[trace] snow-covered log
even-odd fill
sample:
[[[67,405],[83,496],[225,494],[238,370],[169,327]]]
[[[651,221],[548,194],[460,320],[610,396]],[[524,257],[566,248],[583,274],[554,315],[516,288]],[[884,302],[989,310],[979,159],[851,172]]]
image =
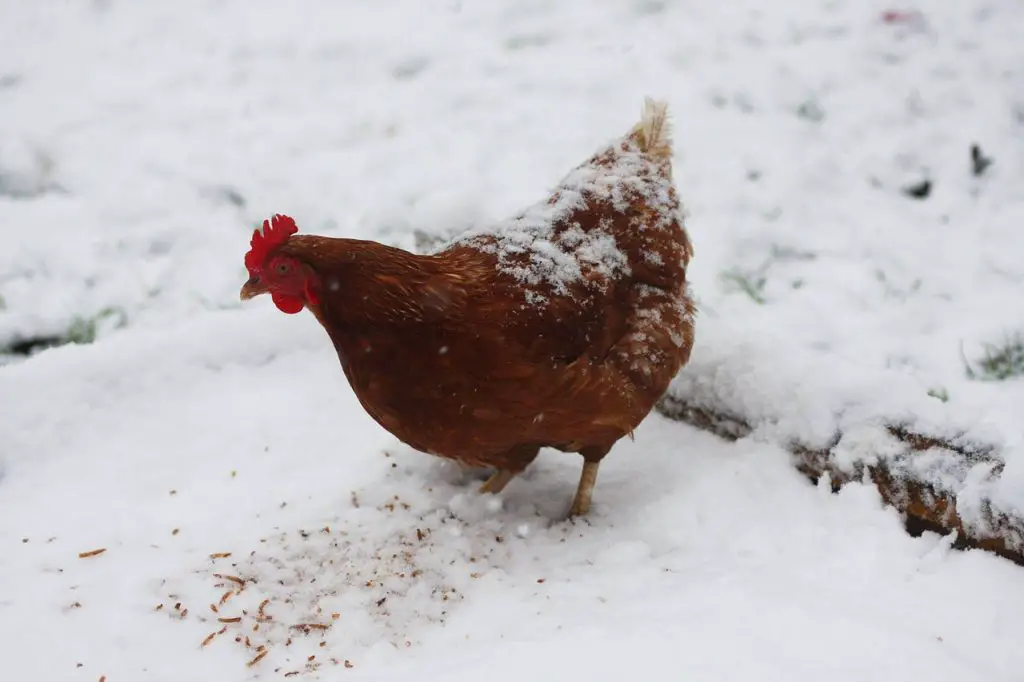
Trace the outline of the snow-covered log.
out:
[[[975,440],[964,434],[947,437],[926,433],[902,419],[876,418],[847,431],[838,427],[824,444],[785,434],[778,418],[740,413],[730,399],[717,399],[713,391],[699,390],[700,380],[682,377],[656,408],[662,415],[686,423],[731,441],[751,436],[773,441],[791,454],[795,468],[815,483],[824,479],[835,492],[849,483],[874,484],[884,502],[902,513],[907,531],[915,536],[927,531],[956,535],[953,547],[985,549],[1024,566],[1024,516],[1016,505],[1006,502],[1001,479],[1006,464],[1000,447]]]

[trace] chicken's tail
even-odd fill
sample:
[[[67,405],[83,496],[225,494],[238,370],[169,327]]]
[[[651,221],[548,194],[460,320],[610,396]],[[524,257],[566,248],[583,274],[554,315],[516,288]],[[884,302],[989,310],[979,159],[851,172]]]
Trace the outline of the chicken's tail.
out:
[[[671,128],[668,118],[668,103],[647,97],[645,101],[641,119],[633,129],[630,134],[637,142],[642,151],[657,159],[668,159],[672,154]]]

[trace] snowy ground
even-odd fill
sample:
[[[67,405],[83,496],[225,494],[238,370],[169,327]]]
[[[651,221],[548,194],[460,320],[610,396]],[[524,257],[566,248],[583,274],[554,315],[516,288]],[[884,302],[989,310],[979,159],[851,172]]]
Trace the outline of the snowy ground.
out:
[[[292,672],[329,679],[496,679],[877,680],[1020,680],[1024,571],[987,554],[951,552],[939,537],[909,538],[871,489],[851,487],[836,497],[799,479],[783,452],[752,438],[732,445],[654,415],[605,461],[588,522],[561,522],[579,474],[577,458],[549,453],[497,500],[478,497],[453,467],[397,444],[360,410],[315,319],[280,315],[267,300],[239,306],[243,254],[253,225],[271,212],[291,213],[305,232],[368,237],[411,247],[415,230],[441,234],[506,215],[535,200],[570,167],[633,123],[645,93],[669,99],[676,124],[676,174],[697,251],[692,274],[701,302],[697,348],[683,381],[738,389],[750,409],[781,410],[819,436],[818,416],[870,417],[866,405],[960,428],[1001,447],[1007,461],[1004,503],[1024,509],[1023,380],[971,381],[963,363],[1024,325],[1024,41],[1024,3],[1014,0],[922,4],[921,13],[885,23],[882,2],[583,2],[258,2],[235,0],[7,4],[0,32],[0,349],[43,337],[99,340],[8,359],[0,374],[0,655],[5,678],[49,680],[275,679]],[[971,173],[970,144],[995,160],[979,177]],[[904,193],[924,180],[933,182],[927,199]]]

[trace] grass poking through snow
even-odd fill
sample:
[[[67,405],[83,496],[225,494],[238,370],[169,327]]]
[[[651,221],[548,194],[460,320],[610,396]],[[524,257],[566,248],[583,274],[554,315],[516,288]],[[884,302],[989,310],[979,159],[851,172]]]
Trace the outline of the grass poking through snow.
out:
[[[1014,378],[1024,376],[1024,333],[1016,332],[1009,335],[999,344],[984,344],[985,349],[984,355],[973,363],[965,361],[967,376],[972,379],[987,381],[1003,381]]]
[[[103,330],[119,329],[125,327],[128,321],[127,313],[119,307],[106,307],[93,316],[76,316],[63,334],[43,335],[17,339],[8,344],[0,346],[0,356],[28,356],[44,349],[70,344],[89,344],[94,342]],[[0,309],[4,308],[2,299],[0,299]]]

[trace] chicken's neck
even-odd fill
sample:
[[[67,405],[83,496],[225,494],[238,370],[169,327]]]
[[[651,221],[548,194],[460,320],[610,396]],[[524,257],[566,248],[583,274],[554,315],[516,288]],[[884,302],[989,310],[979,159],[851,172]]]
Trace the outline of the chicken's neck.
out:
[[[295,235],[287,244],[288,251],[308,264],[317,275],[320,304],[313,311],[334,339],[336,332],[393,326],[406,327],[436,319],[446,314],[463,297],[457,286],[463,279],[450,262],[440,257],[420,255],[372,241]]]

